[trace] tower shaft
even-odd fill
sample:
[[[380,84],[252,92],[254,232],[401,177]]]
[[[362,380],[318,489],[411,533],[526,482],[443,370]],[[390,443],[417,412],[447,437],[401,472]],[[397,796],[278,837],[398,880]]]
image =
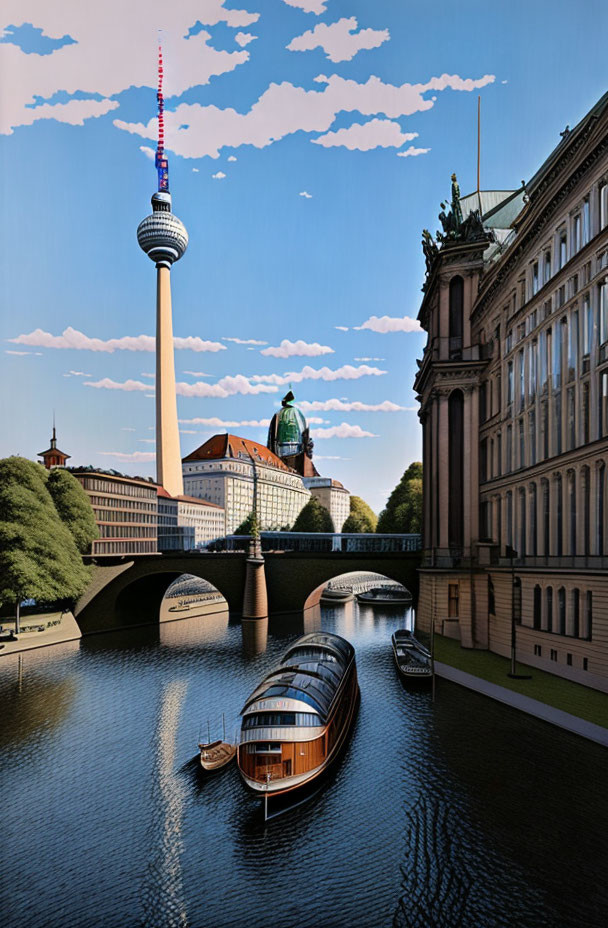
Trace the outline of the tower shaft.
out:
[[[156,338],[156,452],[157,482],[173,496],[183,495],[183,483],[177,412],[170,277],[170,268],[165,265],[157,265]]]

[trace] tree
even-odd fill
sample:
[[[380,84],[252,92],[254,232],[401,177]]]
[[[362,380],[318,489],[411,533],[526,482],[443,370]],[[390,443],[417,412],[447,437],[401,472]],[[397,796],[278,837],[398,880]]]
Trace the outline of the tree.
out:
[[[234,533],[236,535],[240,535],[255,536],[259,534],[259,530],[257,520],[255,514],[252,511],[246,518],[237,528]]]
[[[422,464],[414,461],[406,470],[401,479],[391,494],[384,509],[380,515],[376,530],[380,533],[417,533],[421,532],[422,514]]]
[[[342,531],[346,533],[371,533],[375,532],[378,518],[369,505],[361,498],[357,496],[350,496],[350,514],[343,526]]]
[[[64,524],[68,527],[81,554],[89,553],[92,541],[99,537],[99,530],[94,515],[89,498],[79,481],[68,471],[61,468],[55,468],[50,471],[47,481],[47,487],[57,511]]]
[[[309,501],[300,512],[294,524],[292,531],[299,532],[333,533],[335,530],[331,516],[326,507],[324,507],[316,497],[312,496]]]
[[[47,487],[47,473],[40,465],[18,456],[0,460],[0,603],[15,602],[17,627],[19,622],[19,606],[22,599],[33,598],[41,602],[55,602],[59,600],[75,600],[85,589],[90,579],[91,569],[84,566],[72,534],[59,516]]]

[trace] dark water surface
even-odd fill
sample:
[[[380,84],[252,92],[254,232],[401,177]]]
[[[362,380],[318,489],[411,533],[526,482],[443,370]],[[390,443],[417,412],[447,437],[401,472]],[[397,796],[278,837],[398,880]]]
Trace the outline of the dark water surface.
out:
[[[30,928],[111,928],[187,926],[194,928],[428,928],[565,928],[606,926],[608,906],[608,807],[605,750],[442,680],[433,706],[429,692],[405,692],[397,677],[390,654],[390,632],[404,625],[404,614],[350,604],[311,615],[307,624],[269,634],[267,650],[254,657],[243,652],[240,627],[221,615],[189,619],[0,658],[2,776],[0,906],[4,926]],[[203,780],[193,760],[199,735],[220,736],[222,711],[232,733],[244,699],[296,636],[319,626],[346,636],[356,647],[362,700],[349,749],[329,782],[308,804],[263,826],[259,802],[244,791],[235,765]]]

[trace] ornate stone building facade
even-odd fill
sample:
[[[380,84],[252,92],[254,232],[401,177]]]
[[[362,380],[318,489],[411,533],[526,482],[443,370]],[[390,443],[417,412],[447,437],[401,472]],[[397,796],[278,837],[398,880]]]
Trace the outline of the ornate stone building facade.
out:
[[[518,191],[479,192],[461,199],[454,178],[451,210],[440,215],[444,230],[436,242],[425,230],[423,243],[428,269],[419,318],[429,337],[416,379],[423,428],[425,560],[421,576],[419,624],[459,639],[464,647],[486,648],[508,656],[515,626],[518,660],[599,688],[608,689],[608,93],[574,129],[563,132],[561,141],[533,178]]]

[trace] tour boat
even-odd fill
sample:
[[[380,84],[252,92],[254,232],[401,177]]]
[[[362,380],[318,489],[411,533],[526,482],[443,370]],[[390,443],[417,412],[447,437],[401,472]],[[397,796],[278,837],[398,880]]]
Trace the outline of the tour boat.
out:
[[[217,740],[216,741],[207,743],[199,743],[201,767],[207,771],[214,771],[228,764],[236,755],[236,746],[225,741]]]
[[[357,601],[369,605],[398,605],[410,603],[412,601],[412,597],[409,591],[402,587],[377,587],[364,592],[356,594]]]
[[[304,635],[289,648],[278,667],[269,673],[247,700],[242,711],[241,735],[237,753],[237,763],[245,785],[256,794],[269,798],[297,791],[302,795],[302,788],[317,778],[336,759],[350,732],[358,708],[359,695],[354,648],[347,640],[333,634],[319,632]]]
[[[408,680],[431,680],[432,674],[431,655],[427,648],[418,641],[409,630],[397,630],[392,636],[392,645],[395,662],[401,677]]]

